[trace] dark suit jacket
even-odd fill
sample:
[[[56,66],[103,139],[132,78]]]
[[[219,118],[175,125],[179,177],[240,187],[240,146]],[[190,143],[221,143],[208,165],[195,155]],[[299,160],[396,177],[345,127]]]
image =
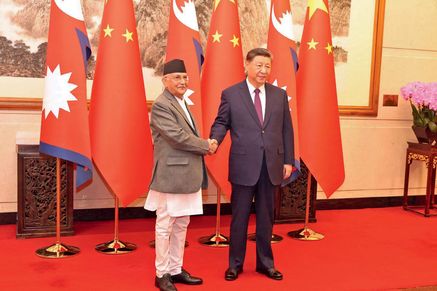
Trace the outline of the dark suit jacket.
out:
[[[229,179],[231,183],[248,186],[254,186],[259,179],[264,153],[270,179],[273,185],[280,185],[283,179],[283,164],[293,164],[294,147],[293,132],[286,91],[270,84],[265,84],[266,96],[266,103],[264,125],[260,124],[246,81],[234,85],[222,91],[221,102],[217,116],[211,130],[210,138],[216,139],[220,144],[229,129],[232,142],[229,160]]]

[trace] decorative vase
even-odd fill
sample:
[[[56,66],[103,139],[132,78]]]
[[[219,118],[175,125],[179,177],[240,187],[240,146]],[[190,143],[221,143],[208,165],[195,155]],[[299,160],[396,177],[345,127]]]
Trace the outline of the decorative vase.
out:
[[[428,135],[427,134],[427,128],[423,127],[421,127],[413,125],[412,127],[413,131],[414,132],[419,143],[429,143]]]
[[[429,128],[427,126],[426,128],[424,127],[414,126],[413,124],[412,128],[419,143],[424,143],[431,144],[433,145],[437,143],[437,133],[431,132]]]
[[[437,141],[437,133],[433,132],[431,132],[431,131],[427,126],[426,130],[426,134],[428,139],[428,143],[432,145],[435,145]]]

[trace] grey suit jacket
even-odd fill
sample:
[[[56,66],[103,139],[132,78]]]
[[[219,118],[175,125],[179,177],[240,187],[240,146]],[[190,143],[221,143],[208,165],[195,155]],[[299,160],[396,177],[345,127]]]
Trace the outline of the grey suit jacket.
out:
[[[211,129],[210,137],[221,143],[229,129],[230,131],[232,143],[230,151],[229,164],[229,179],[231,183],[248,186],[255,185],[259,177],[264,156],[265,156],[269,177],[273,185],[280,185],[283,181],[283,164],[293,164],[294,149],[293,132],[286,91],[270,84],[265,84],[266,94],[266,100],[265,117],[262,125],[259,120],[245,80],[224,90],[221,97],[221,102],[216,119]]]
[[[151,114],[151,127],[154,144],[154,167],[150,189],[166,193],[172,193],[179,194],[196,192],[202,187],[202,181],[205,187],[206,177],[206,173],[203,161],[203,155],[207,153],[209,148],[208,142],[198,136],[196,129],[191,126],[183,110],[173,95],[169,91],[165,90],[155,101],[152,107]],[[194,119],[191,118],[195,126]]]

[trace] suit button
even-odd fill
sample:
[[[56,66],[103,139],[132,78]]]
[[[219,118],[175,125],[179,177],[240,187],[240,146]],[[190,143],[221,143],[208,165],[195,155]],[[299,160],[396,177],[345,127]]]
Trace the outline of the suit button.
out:
[[[264,132],[266,131],[262,130],[262,134],[266,133]]]

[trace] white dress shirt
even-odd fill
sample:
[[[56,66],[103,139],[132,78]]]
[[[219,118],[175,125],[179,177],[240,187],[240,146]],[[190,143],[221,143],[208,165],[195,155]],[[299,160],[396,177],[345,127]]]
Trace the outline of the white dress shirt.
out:
[[[265,119],[265,115],[266,99],[265,85],[263,85],[257,89],[261,90],[260,91],[259,95],[261,103],[262,113],[263,117],[263,121]],[[254,103],[255,93],[256,92],[254,92],[256,88],[250,83],[248,79],[246,79],[246,81],[251,97],[253,103]]]
[[[156,211],[160,202],[165,201],[168,215],[171,217],[177,217],[191,215],[198,215],[203,214],[202,195],[201,188],[197,192],[188,194],[184,194],[164,193],[153,190],[150,190],[147,196],[144,208],[150,211]]]
[[[190,123],[190,124],[194,129],[194,124],[191,118],[187,108],[186,103],[184,100],[184,98],[181,99],[176,97],[175,98],[178,102],[182,108],[187,118]]]

